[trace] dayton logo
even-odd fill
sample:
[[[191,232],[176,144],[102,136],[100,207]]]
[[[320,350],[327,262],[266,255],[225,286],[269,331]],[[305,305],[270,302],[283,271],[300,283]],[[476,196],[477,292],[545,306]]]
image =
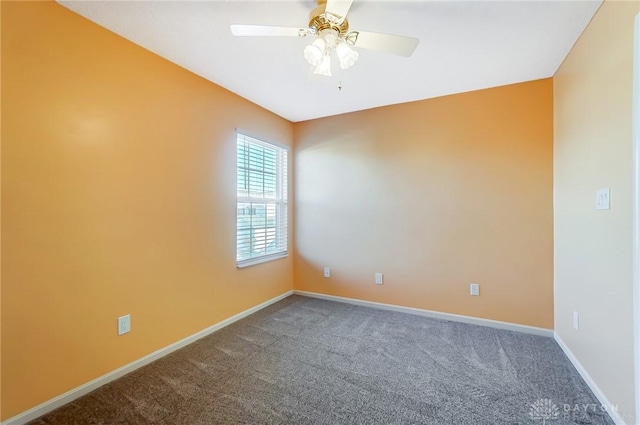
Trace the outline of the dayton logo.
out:
[[[557,406],[553,403],[551,399],[539,399],[531,405],[529,413],[530,417],[534,419],[541,420],[543,425],[546,425],[546,420],[553,420],[557,419],[560,414],[560,411]]]

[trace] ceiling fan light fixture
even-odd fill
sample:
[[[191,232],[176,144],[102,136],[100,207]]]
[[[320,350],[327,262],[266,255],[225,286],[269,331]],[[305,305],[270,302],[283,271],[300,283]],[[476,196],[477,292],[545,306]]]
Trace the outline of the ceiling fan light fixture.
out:
[[[322,57],[321,63],[316,67],[315,71],[314,69],[314,74],[326,76],[331,76],[331,64],[330,55],[327,54]]]
[[[339,61],[341,69],[347,69],[354,65],[358,59],[359,53],[348,46],[346,42],[339,42],[335,48]]]
[[[379,51],[405,57],[411,56],[419,43],[418,38],[390,34],[356,31],[350,31],[347,16],[354,0],[315,0],[317,5],[310,14],[307,28],[257,25],[231,25],[230,29],[234,36],[279,36],[300,37],[315,36],[313,42],[304,48],[303,55],[305,59],[314,69],[314,73],[320,75],[331,76],[331,54],[335,49],[341,70],[351,68],[358,60],[359,52],[351,48]]]
[[[304,57],[306,61],[310,64],[314,66],[318,66],[322,63],[324,56],[326,45],[325,41],[321,38],[317,38],[313,43],[305,47],[304,52]]]

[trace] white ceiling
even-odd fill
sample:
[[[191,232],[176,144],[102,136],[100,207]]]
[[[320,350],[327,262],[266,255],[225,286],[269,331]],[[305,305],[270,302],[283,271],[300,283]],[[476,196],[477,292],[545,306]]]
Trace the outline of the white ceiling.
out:
[[[602,1],[481,1],[388,1],[356,0],[348,15],[350,29],[413,36],[421,40],[413,56],[408,58],[360,49],[360,58],[352,68],[341,72],[334,65],[334,77],[315,76],[301,54],[311,38],[283,37],[233,37],[229,29],[229,24],[255,24],[306,27],[309,13],[316,4],[311,0],[272,1],[267,0],[187,1],[148,1],[59,1],[62,5],[165,58],[293,122],[382,106],[549,77],[553,75],[600,5]],[[337,89],[340,78],[343,86],[341,91]]]

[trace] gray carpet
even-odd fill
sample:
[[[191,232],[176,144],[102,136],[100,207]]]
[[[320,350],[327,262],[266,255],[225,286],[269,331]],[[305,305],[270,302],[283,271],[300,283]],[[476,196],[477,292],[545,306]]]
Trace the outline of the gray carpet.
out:
[[[613,424],[587,386],[554,341],[548,338],[297,296],[291,296],[87,395],[30,423],[34,425],[53,424],[449,424],[455,425],[506,424]]]

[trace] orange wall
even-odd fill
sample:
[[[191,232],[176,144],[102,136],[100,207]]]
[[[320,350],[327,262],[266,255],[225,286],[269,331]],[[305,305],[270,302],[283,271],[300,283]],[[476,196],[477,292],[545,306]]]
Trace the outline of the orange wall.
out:
[[[176,66],[52,2],[1,2],[2,14],[2,254],[1,342],[2,346],[2,419],[9,418],[27,409],[292,288],[292,257],[240,270],[235,268],[235,127],[287,144],[292,144],[292,124],[231,93]],[[116,337],[116,317],[131,313],[132,333]]]
[[[545,328],[553,328],[553,198],[552,175],[553,100],[552,79],[536,81],[364,111],[295,124],[296,238],[295,289],[530,325]],[[481,297],[469,296],[469,283],[481,284]],[[384,272],[384,286],[374,285],[374,272]],[[332,278],[322,278],[322,266],[332,267]]]

